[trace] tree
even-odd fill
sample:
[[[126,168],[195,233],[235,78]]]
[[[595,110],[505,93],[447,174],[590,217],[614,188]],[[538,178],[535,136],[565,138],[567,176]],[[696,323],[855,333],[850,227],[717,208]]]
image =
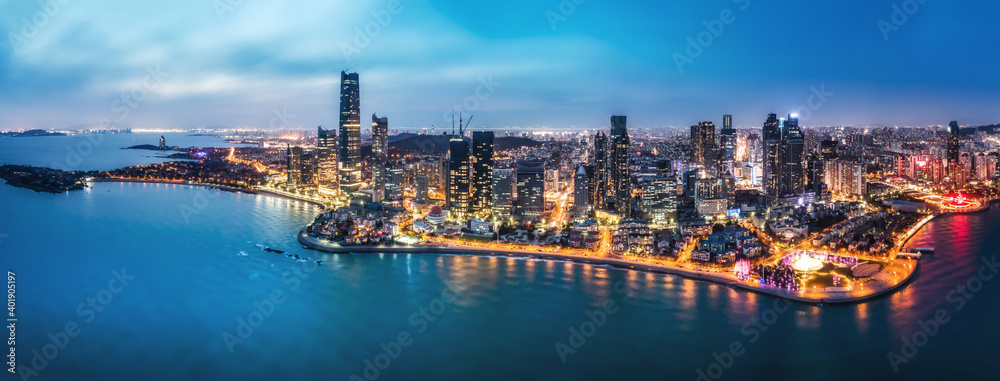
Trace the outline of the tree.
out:
[[[725,230],[725,226],[719,223],[715,223],[712,228],[712,232],[713,234],[722,232]]]

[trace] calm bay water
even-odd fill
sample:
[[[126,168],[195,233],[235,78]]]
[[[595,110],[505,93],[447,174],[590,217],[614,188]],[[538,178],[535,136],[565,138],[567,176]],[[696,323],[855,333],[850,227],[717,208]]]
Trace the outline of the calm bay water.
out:
[[[843,306],[775,305],[777,299],[677,277],[559,262],[464,256],[416,255],[329,255],[302,249],[293,236],[318,210],[300,202],[179,185],[103,183],[85,191],[53,195],[0,185],[0,265],[17,274],[18,366],[30,368],[34,351],[40,352],[72,322],[80,329],[36,375],[35,380],[185,379],[348,380],[355,374],[363,379],[367,361],[385,366],[377,380],[592,380],[697,379],[698,371],[721,370],[721,379],[837,380],[854,379],[991,379],[1000,330],[994,322],[1000,311],[1000,280],[989,280],[958,310],[953,288],[976,277],[984,259],[997,255],[1000,242],[1000,207],[981,214],[942,217],[929,224],[911,244],[938,248],[935,257],[924,259],[916,278],[899,292],[867,303]],[[896,352],[941,308],[950,318],[895,374],[886,354]],[[311,259],[305,262],[261,250],[258,244]],[[601,326],[584,324],[613,301]],[[724,355],[736,341],[744,351],[736,357]],[[237,330],[248,319],[254,324],[252,333]],[[266,301],[277,291],[281,296],[272,310]],[[571,341],[572,329],[591,334]],[[402,332],[408,346],[393,347]],[[114,272],[130,280],[122,287]],[[561,358],[556,344],[566,344]]]
[[[240,145],[228,143],[216,136],[191,136],[191,132],[181,133],[141,133],[119,134],[80,134],[64,136],[29,137],[0,137],[0,164],[13,164],[39,166],[75,170],[111,170],[132,165],[144,165],[170,160],[157,157],[175,153],[171,151],[123,150],[121,148],[144,144],[159,145],[159,136],[164,136],[168,146],[189,147],[227,147]]]

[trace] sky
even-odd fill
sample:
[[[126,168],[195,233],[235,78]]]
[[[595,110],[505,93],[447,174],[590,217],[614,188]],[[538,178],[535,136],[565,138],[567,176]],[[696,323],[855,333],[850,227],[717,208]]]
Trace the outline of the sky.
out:
[[[760,127],[768,113],[797,114],[803,126],[938,125],[954,120],[973,126],[1000,122],[1000,74],[997,64],[1000,30],[993,26],[1000,7],[997,2],[956,2],[936,0],[687,0],[665,1],[549,0],[467,1],[380,0],[350,1],[177,0],[167,2],[88,0],[0,1],[0,29],[7,37],[0,42],[0,129],[77,129],[103,126],[176,129],[222,127],[302,129],[338,125],[340,71],[359,72],[363,126],[371,113],[389,117],[390,128],[450,128],[452,111],[475,116],[473,128],[508,130],[523,128],[577,129],[606,127],[611,115],[627,115],[631,127],[689,126],[705,119],[721,124],[722,114],[733,114],[735,126]]]

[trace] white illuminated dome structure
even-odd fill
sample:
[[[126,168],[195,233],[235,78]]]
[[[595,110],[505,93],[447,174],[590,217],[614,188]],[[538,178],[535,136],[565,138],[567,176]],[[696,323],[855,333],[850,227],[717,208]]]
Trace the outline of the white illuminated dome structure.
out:
[[[824,265],[821,261],[816,259],[809,255],[801,255],[794,260],[792,266],[796,271],[803,272],[814,272],[822,269]]]

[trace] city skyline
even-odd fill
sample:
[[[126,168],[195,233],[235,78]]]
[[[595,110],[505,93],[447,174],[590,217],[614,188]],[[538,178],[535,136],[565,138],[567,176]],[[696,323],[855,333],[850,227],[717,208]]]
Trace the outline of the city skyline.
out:
[[[43,11],[35,4],[8,3],[0,28],[11,32],[0,53],[1,81],[0,129],[50,129],[95,128],[104,117],[123,128],[179,128],[224,127],[306,129],[334,123],[340,70],[363,73],[361,108],[389,115],[399,128],[446,127],[448,115],[459,110],[479,115],[475,129],[605,127],[606,115],[631,115],[633,128],[682,127],[726,113],[734,115],[734,127],[758,126],[758,115],[799,113],[802,127],[837,125],[863,126],[942,125],[957,118],[972,127],[1000,122],[994,107],[1000,80],[987,63],[995,54],[975,43],[995,35],[984,19],[994,4],[917,3],[916,10],[895,14],[905,2],[879,1],[839,8],[834,4],[762,3],[740,0],[687,4],[628,5],[518,2],[501,5],[460,5],[447,2],[413,2],[273,7],[251,3],[219,8],[193,3],[167,9],[136,5],[116,5],[117,14],[101,14],[89,8],[62,5],[31,35],[22,22]],[[170,23],[144,23],[139,15],[154,13],[189,19],[190,28],[180,31]],[[796,33],[780,33],[765,23],[784,19],[809,20],[809,26]],[[632,20],[618,28],[592,28],[607,17]],[[665,15],[677,15],[672,23],[653,22]],[[130,37],[116,36],[115,30],[131,30]],[[792,57],[778,60],[776,50]]]
[[[386,0],[367,2],[189,0],[161,3],[0,0],[0,125],[0,249],[7,272],[6,371],[24,380],[331,379],[366,381],[405,379],[545,380],[764,379],[925,380],[990,379],[997,316],[1000,222],[1000,84],[990,41],[1000,39],[990,16],[1000,5],[898,0],[843,2],[723,0],[669,2]]]

